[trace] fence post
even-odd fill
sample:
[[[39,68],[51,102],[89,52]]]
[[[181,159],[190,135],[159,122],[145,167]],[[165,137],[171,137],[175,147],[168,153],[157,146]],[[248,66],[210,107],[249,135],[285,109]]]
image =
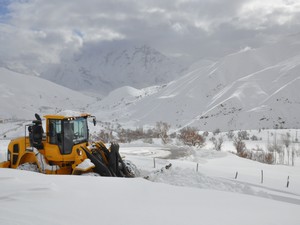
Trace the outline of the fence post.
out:
[[[153,158],[154,168],[156,168],[156,165],[155,158]]]
[[[261,183],[263,183],[263,170],[261,170]]]
[[[287,186],[286,186],[288,189],[289,185],[289,175],[287,178]]]
[[[238,176],[238,172],[237,170],[235,177],[236,180]]]
[[[199,163],[197,163],[196,169],[196,173],[197,171],[198,173]]]

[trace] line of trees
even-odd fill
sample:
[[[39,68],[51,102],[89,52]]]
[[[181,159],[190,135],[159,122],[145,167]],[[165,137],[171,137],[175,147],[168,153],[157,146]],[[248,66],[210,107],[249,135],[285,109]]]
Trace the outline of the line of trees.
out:
[[[129,129],[125,129],[119,126],[115,127],[118,129],[113,128],[109,124],[108,129],[102,130],[100,132],[89,135],[91,140],[101,140],[105,142],[109,142],[113,140],[117,141],[121,143],[129,143],[136,140],[142,140],[147,143],[153,143],[153,139],[157,138],[161,139],[162,143],[165,144],[171,143],[172,139],[177,138],[184,144],[189,146],[193,146],[200,147],[204,145],[205,141],[205,137],[199,134],[199,132],[196,128],[192,127],[186,127],[182,129],[177,133],[169,133],[171,126],[167,123],[159,121],[161,122],[157,122],[155,127],[144,130],[143,128]]]
[[[273,142],[269,143],[268,144],[268,151],[273,154],[274,158],[274,163],[279,164],[283,164],[290,165],[294,166],[295,162],[296,152],[296,150],[294,146],[291,146],[292,142],[292,139],[290,133],[287,132],[286,134],[281,134],[280,138],[281,139],[277,140],[277,136],[275,133],[273,140]]]
[[[109,123],[105,123],[106,129],[91,135],[91,140],[101,140],[105,142],[116,141],[123,143],[129,143],[136,140],[142,140],[146,143],[152,144],[154,139],[161,139],[162,143],[165,144],[171,143],[174,138],[180,141],[183,145],[198,147],[203,147],[206,143],[206,139],[210,134],[207,132],[200,132],[197,128],[188,126],[181,129],[175,133],[170,133],[171,126],[167,123],[161,121],[156,123],[155,127],[147,129],[143,129],[142,127],[134,129],[125,129],[120,126],[122,125],[112,125]],[[238,156],[265,163],[272,164],[285,164],[294,166],[296,154],[297,152],[295,148],[292,144],[292,139],[290,133],[282,134],[278,140],[276,133],[271,144],[268,138],[267,152],[258,146],[254,149],[247,149],[245,141],[251,140],[253,141],[257,141],[258,137],[254,135],[251,136],[247,131],[240,131],[236,132],[230,131],[223,133],[218,129],[213,131],[209,140],[213,145],[215,150],[221,151],[224,143],[224,138],[226,134],[228,140],[231,140]]]
[[[273,140],[271,143],[268,141],[267,147],[267,151],[265,151],[258,146],[254,149],[250,150],[246,148],[245,140],[249,140],[249,136],[243,131],[239,131],[237,137],[233,138],[233,143],[236,149],[238,156],[269,164],[281,164],[290,165],[294,166],[295,162],[296,152],[296,147],[291,147],[292,139],[290,133],[281,134],[281,137],[278,141],[276,133],[275,134]],[[251,137],[251,140],[257,140],[257,138]],[[269,136],[268,139],[269,140]]]

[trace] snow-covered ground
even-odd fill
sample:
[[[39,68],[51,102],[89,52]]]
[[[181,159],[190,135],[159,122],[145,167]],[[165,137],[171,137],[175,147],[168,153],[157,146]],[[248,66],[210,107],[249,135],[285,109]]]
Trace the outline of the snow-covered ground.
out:
[[[228,152],[232,150],[228,141],[223,151],[213,151],[208,143],[203,149],[191,148],[173,145],[164,146],[157,142],[151,145],[140,142],[129,144],[122,144],[120,149],[123,156],[134,163],[140,169],[141,177],[131,179],[99,177],[73,176],[62,175],[58,176],[40,174],[31,172],[7,169],[0,169],[0,224],[6,225],[35,224],[39,225],[96,224],[152,224],[197,224],[225,225],[244,224],[254,225],[279,224],[300,225],[300,219],[300,158],[296,159],[294,167],[285,165],[269,165],[241,158]],[[18,124],[12,124],[7,133],[8,139],[0,139],[0,161],[5,160],[7,145],[10,137],[19,134],[22,130]],[[172,167],[161,172],[161,168],[172,162]],[[285,185],[289,176],[289,188]],[[261,180],[262,170],[264,175],[263,184]],[[148,176],[148,180],[144,179],[143,176]]]

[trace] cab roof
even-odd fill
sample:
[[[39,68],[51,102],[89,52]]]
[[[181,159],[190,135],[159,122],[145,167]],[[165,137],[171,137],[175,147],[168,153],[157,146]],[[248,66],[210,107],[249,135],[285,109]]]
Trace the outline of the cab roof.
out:
[[[91,116],[91,114],[83,113],[81,114],[66,115],[58,114],[53,114],[45,115],[44,118],[49,119],[58,119],[60,120],[67,119],[82,118],[80,117],[86,118]]]

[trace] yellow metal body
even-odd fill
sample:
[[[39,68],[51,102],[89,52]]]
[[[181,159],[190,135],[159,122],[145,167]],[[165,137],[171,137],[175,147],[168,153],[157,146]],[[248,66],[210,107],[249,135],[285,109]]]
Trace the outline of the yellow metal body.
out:
[[[46,120],[46,131],[43,136],[41,144],[42,148],[36,149],[31,145],[29,137],[25,135],[24,137],[17,138],[11,141],[8,146],[8,160],[0,163],[0,168],[17,168],[24,163],[36,164],[40,172],[48,174],[79,174],[92,171],[93,166],[86,168],[77,168],[78,165],[88,158],[85,152],[86,150],[88,151],[92,148],[97,150],[103,157],[105,165],[108,165],[108,161],[102,150],[105,145],[101,142],[89,143],[87,139],[78,143],[74,143],[68,153],[62,153],[62,147],[57,144],[51,143],[50,125],[50,121],[53,120],[61,122],[64,121],[75,121],[80,118],[84,123],[90,115],[88,114],[82,114],[78,116],[47,115],[45,116]],[[42,168],[46,166],[41,164],[47,164],[48,168]],[[88,135],[88,129],[86,125],[86,131]],[[41,162],[41,158],[44,160]]]

